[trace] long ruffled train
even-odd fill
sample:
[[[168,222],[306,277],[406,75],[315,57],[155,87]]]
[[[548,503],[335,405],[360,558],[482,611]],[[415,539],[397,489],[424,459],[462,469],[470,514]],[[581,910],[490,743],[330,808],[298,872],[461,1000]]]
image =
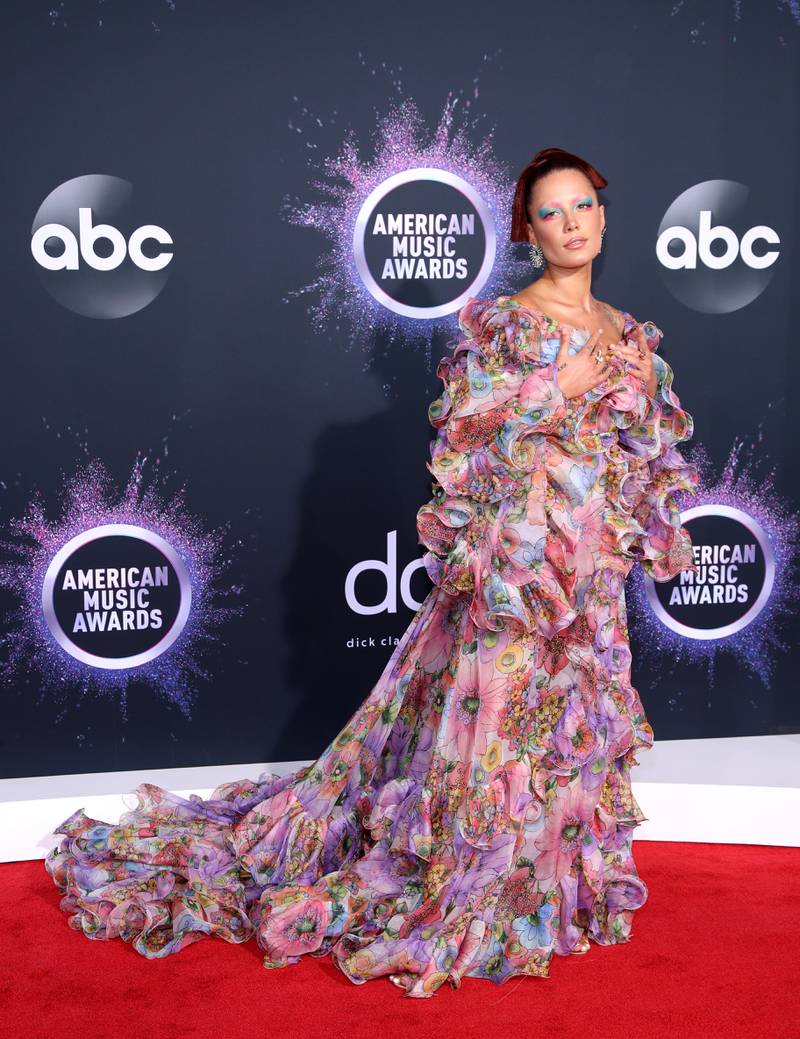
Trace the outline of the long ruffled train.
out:
[[[653,737],[628,676],[629,655],[613,651],[626,633],[620,573],[605,570],[593,587],[596,614],[605,618],[591,642],[476,629],[466,601],[435,588],[417,613],[368,698],[314,763],[289,775],[225,783],[207,800],[181,798],[149,783],[137,787],[139,805],[113,826],[76,812],[56,830],[66,836],[45,860],[73,926],[92,939],[122,938],[147,957],[163,957],[208,934],[239,943],[255,935],[268,968],[294,963],[304,954],[330,955],[355,984],[387,974],[411,996],[430,997],[445,980],[457,988],[465,975],[502,982],[517,974],[548,976],[552,954],[568,955],[585,933],[601,946],[629,940],[633,913],[648,897],[631,856],[632,829],[644,818],[630,792],[629,772],[636,749],[650,745]]]

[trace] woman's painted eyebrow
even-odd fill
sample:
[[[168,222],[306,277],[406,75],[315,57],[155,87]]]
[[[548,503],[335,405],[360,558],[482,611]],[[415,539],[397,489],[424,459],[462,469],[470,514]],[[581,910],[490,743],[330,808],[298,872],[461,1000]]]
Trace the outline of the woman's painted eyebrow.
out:
[[[573,204],[577,202],[587,200],[592,201],[590,196],[583,195],[581,196],[577,196],[571,200]],[[560,208],[560,203],[556,202],[549,202],[544,204],[540,207],[540,211],[547,207]]]

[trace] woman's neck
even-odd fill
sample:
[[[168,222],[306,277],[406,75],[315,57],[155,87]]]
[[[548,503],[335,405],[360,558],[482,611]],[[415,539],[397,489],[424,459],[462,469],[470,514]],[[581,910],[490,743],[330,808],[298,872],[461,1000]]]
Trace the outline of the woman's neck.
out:
[[[538,296],[549,305],[553,305],[563,311],[590,314],[597,308],[591,290],[591,263],[578,269],[561,269],[549,267],[532,287]]]

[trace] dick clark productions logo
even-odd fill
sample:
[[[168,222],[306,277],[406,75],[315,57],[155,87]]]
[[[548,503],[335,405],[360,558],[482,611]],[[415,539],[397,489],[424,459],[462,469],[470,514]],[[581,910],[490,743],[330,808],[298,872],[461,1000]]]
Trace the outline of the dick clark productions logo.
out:
[[[94,174],[76,177],[59,185],[43,201],[33,220],[31,250],[40,279],[50,295],[69,310],[84,316],[103,319],[124,317],[143,309],[159,295],[169,278],[173,239],[163,227],[144,220],[146,203],[136,204],[131,182],[114,176]]]
[[[180,556],[167,541],[153,531],[131,524],[111,523],[83,531],[64,545],[52,559],[43,581],[42,604],[46,623],[59,645],[74,658],[94,667],[112,669],[136,667],[157,658],[174,643],[185,626],[191,607],[191,585],[187,570]]]
[[[435,168],[413,168],[389,177],[372,191],[362,205],[355,223],[353,244],[356,267],[363,284],[373,297],[386,308],[403,317],[432,319],[445,316],[461,308],[470,296],[476,295],[491,274],[496,252],[496,232],[490,210],[481,195],[464,179],[446,170]]]

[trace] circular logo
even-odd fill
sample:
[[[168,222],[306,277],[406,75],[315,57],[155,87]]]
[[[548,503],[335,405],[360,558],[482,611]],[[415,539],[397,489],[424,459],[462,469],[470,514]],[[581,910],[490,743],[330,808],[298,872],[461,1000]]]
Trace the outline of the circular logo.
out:
[[[142,215],[134,204],[132,183],[116,177],[96,174],[83,176],[66,181],[53,190],[42,203],[33,220],[31,249],[39,277],[49,294],[61,304],[75,313],[92,318],[120,318],[141,310],[154,300],[163,289],[170,272],[172,238],[161,226],[141,222]]]
[[[106,524],[85,531],[73,538],[58,551],[47,568],[42,591],[42,604],[47,625],[57,642],[74,658],[97,668],[119,669],[139,666],[159,656],[175,642],[186,624],[191,604],[191,587],[188,573],[180,556],[162,537],[144,528],[127,524]]]
[[[681,521],[690,533],[700,571],[697,575],[686,570],[667,582],[646,581],[647,597],[655,613],[667,627],[686,637],[705,640],[723,638],[737,633],[752,623],[766,605],[774,585],[775,563],[771,542],[767,533],[753,517],[734,507],[716,504],[707,504],[690,508],[681,514]]]
[[[662,277],[668,289],[680,302],[699,312],[713,314],[730,313],[748,305],[762,293],[771,279],[779,252],[780,238],[773,228],[764,224],[762,206],[752,206],[749,201],[750,191],[746,185],[731,180],[709,180],[691,187],[676,198],[665,214],[659,227],[656,250]]]
[[[354,232],[354,251],[356,267],[364,285],[373,297],[386,308],[405,317],[429,319],[445,316],[458,310],[483,287],[491,272],[496,254],[496,231],[488,205],[477,191],[459,176],[438,168],[414,168],[390,177],[373,190],[363,204],[356,220]]]

